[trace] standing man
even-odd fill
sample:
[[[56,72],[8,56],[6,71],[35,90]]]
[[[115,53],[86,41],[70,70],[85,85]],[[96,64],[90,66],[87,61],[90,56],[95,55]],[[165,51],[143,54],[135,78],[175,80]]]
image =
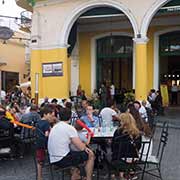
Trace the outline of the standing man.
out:
[[[177,101],[178,87],[176,83],[172,85],[174,86],[171,87],[171,96],[172,94],[171,99],[171,103],[173,106],[173,104],[177,105],[178,104]]]
[[[114,102],[115,91],[115,87],[113,83],[111,83],[110,89],[110,93],[112,102]]]
[[[60,120],[60,122],[55,125],[52,129],[49,136],[48,145],[48,150],[50,158],[50,163],[51,163],[62,168],[73,166],[75,167],[84,162],[86,162],[85,169],[87,178],[85,179],[89,180],[92,180],[92,176],[94,163],[94,155],[92,151],[88,148],[86,146],[80,139],[78,135],[77,131],[73,126],[69,125],[69,123],[71,116],[71,112],[70,110],[66,108],[62,108],[59,114]],[[74,151],[70,150],[70,144],[72,144],[80,151]],[[75,175],[72,175],[72,180],[73,180],[77,179]]]

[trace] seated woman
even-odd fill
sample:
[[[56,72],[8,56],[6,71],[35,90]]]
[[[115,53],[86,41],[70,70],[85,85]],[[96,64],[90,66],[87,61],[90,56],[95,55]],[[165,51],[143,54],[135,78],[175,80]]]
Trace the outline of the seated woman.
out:
[[[127,163],[132,163],[132,159],[138,157],[138,152],[141,146],[141,137],[140,132],[136,126],[136,123],[133,117],[130,113],[127,112],[125,113],[120,114],[119,119],[120,123],[120,127],[115,131],[112,141],[112,162],[118,162],[118,167],[120,179],[124,180],[124,173],[127,168]]]

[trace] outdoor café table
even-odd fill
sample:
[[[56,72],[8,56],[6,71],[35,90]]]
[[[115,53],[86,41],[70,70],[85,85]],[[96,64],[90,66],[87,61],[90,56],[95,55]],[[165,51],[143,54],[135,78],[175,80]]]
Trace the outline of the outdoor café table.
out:
[[[94,128],[90,128],[94,135],[91,139],[91,146],[95,151],[96,158],[97,160],[95,166],[96,164],[97,170],[97,179],[99,179],[99,172],[100,166],[105,166],[109,167],[109,162],[107,157],[108,155],[108,149],[112,150],[109,147],[110,143],[111,145],[111,140],[113,137],[115,130],[116,132],[117,127],[107,127],[103,129],[102,127],[98,128],[96,127]]]
[[[94,135],[91,140],[92,142],[92,144],[96,144],[97,146],[96,152],[100,152],[96,154],[99,157],[95,157],[98,159],[98,164],[101,163],[102,159],[101,159],[103,154],[103,161],[106,163],[108,163],[107,157],[107,153],[103,150],[102,145],[107,145],[109,140],[111,144],[111,140],[113,137],[114,133],[118,127],[114,127],[110,128],[111,127],[106,127],[106,129],[104,130],[101,128],[91,128],[91,130],[94,134]],[[149,153],[148,157],[150,157],[152,153],[153,146],[153,142],[152,139],[148,138],[149,137],[142,136],[142,142],[146,142],[151,140],[150,145]],[[148,150],[148,146],[145,145],[143,153],[144,155],[146,154]],[[99,177],[99,165],[97,165],[97,180]],[[138,151],[141,152],[141,149]],[[100,162],[99,160],[100,158]]]

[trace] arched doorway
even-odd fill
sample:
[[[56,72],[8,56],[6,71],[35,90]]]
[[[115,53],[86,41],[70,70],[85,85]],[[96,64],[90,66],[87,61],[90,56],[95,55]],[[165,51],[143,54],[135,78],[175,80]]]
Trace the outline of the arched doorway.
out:
[[[117,89],[121,89],[123,88],[128,89],[132,89],[132,79],[133,59],[133,42],[131,37],[125,36],[112,35],[110,34],[111,35],[96,40],[96,55],[97,61],[96,59],[97,65],[96,72],[97,88],[99,87],[102,82],[106,82],[108,84],[113,83]]]
[[[173,31],[175,32],[166,33],[159,36],[159,80],[160,84],[167,84],[169,91],[171,91],[171,88],[175,83],[178,87],[180,84],[180,31]],[[179,101],[178,104],[180,103]]]
[[[104,61],[104,67],[108,66],[110,71],[114,73],[113,67],[117,67],[118,62],[119,63],[118,67],[115,72],[117,74],[111,74],[111,82],[114,81],[115,85],[119,89],[123,87],[128,89],[132,89],[132,63],[132,52],[128,54],[126,51],[128,51],[128,44],[124,44],[124,42],[131,42],[131,51],[133,51],[133,40],[132,42],[133,33],[136,34],[136,30],[127,17],[123,12],[116,8],[114,8],[114,5],[110,6],[100,5],[95,3],[90,9],[89,4],[86,12],[83,10],[78,18],[77,18],[70,31],[70,34],[66,33],[66,39],[68,36],[68,44],[70,45],[68,49],[68,54],[71,60],[71,79],[70,83],[71,89],[71,94],[75,95],[78,84],[81,84],[82,87],[86,92],[89,96],[93,91],[93,90],[99,87],[99,85],[106,77],[98,71],[99,65],[98,67],[100,56],[107,56],[112,59],[114,59],[114,61],[110,60],[113,65],[110,68],[107,58],[103,57]],[[97,44],[99,44],[99,40],[96,39],[106,35],[111,37],[111,39],[105,38],[107,42],[106,46],[110,41],[109,48],[112,42],[113,43],[114,53],[113,51],[110,57],[104,50],[104,55],[97,54]],[[119,75],[121,71],[120,66],[125,68],[125,64],[131,73],[126,75],[125,74]],[[72,21],[69,25],[69,28],[72,24]],[[120,81],[124,76],[124,80]],[[120,36],[117,34],[123,34]],[[130,37],[126,37],[127,34]],[[115,60],[117,63],[115,64]]]

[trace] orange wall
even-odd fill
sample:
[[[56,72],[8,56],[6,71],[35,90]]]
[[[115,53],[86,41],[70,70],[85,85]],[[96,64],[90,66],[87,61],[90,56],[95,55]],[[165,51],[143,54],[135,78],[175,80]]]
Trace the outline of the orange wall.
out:
[[[25,48],[23,44],[16,40],[10,40],[6,43],[8,44],[3,44],[3,42],[0,46],[0,62],[4,62],[8,65],[2,66],[0,66],[0,70],[3,71],[15,72],[19,73],[19,80],[20,82],[24,82],[27,80],[22,76],[25,74],[27,74],[28,65],[25,64]]]

